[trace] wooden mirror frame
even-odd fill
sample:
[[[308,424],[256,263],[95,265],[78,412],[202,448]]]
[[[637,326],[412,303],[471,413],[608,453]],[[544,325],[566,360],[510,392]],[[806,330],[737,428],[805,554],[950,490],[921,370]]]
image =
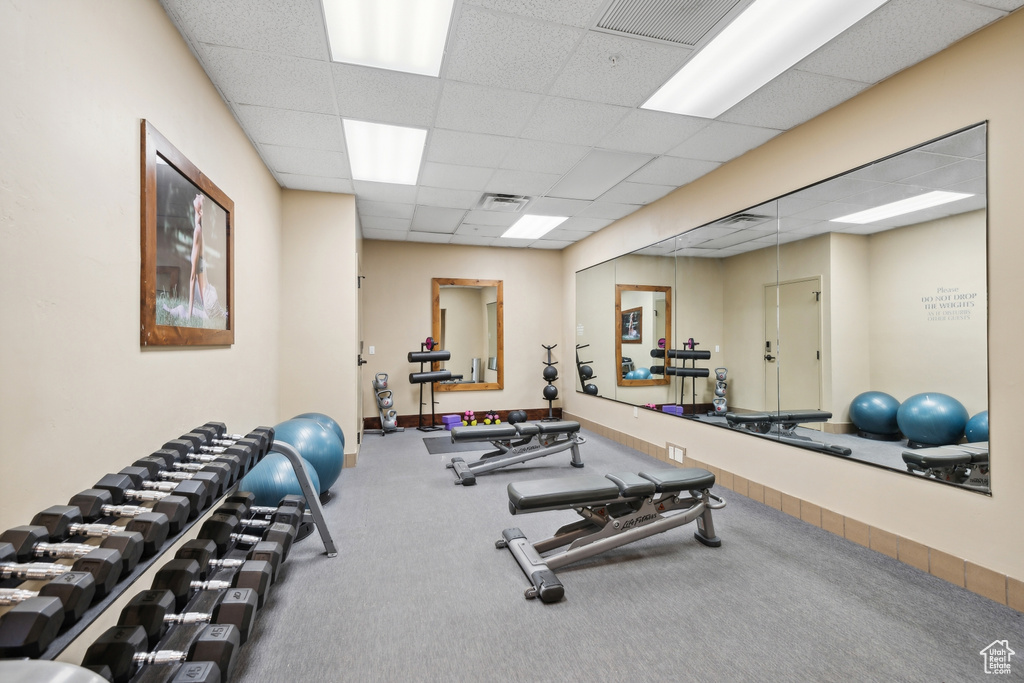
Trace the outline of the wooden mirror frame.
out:
[[[498,280],[466,279],[450,278],[432,278],[432,339],[440,340],[441,334],[440,305],[440,290],[442,286],[489,287],[496,287],[496,334],[497,382],[460,383],[445,383],[439,382],[434,384],[434,389],[441,392],[466,391],[502,390],[504,373],[503,354],[503,282]],[[440,370],[440,363],[433,363],[432,370]]]
[[[671,287],[650,285],[631,285],[615,284],[615,336],[614,345],[616,356],[616,380],[617,386],[645,386],[668,385],[672,379],[666,375],[658,379],[632,380],[624,379],[621,372],[622,362],[622,309],[621,300],[623,291],[636,291],[661,292],[665,294],[665,337],[666,349],[671,348],[672,301],[671,292]],[[655,347],[658,341],[653,340]],[[650,361],[657,361],[652,357]]]

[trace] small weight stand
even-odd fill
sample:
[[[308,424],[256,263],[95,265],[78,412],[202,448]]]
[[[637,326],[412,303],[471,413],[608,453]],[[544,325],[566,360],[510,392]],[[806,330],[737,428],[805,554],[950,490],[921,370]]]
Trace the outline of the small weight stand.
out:
[[[436,370],[424,371],[424,364],[437,362],[450,360],[451,356],[450,352],[442,350],[433,350],[436,345],[432,338],[428,337],[426,341],[421,344],[421,350],[417,352],[409,352],[408,363],[420,362],[420,372],[409,374],[410,383],[420,384],[420,399],[418,425],[417,429],[421,431],[436,431],[444,427],[436,424],[435,406],[437,402],[434,398],[434,382],[462,379],[462,375],[453,375],[449,370]],[[429,425],[424,425],[423,396],[423,383],[430,383],[431,421]]]
[[[548,416],[542,419],[542,421],[555,421],[561,419],[553,415],[553,402],[557,397],[558,389],[553,384],[558,378],[557,371],[553,368],[559,362],[550,360],[552,359],[551,350],[557,346],[557,344],[549,346],[541,344],[542,348],[547,349],[547,361],[542,361],[545,365],[544,378],[547,382],[548,386],[544,388],[544,398],[549,402]],[[548,373],[548,368],[552,368],[553,372]]]
[[[393,432],[403,432],[405,428],[397,425],[397,414],[393,407],[393,393],[388,387],[388,374],[379,371],[371,381],[371,385],[378,410],[381,427],[380,429],[365,429],[363,433],[379,433],[383,436]],[[383,405],[388,401],[392,402],[390,406]]]

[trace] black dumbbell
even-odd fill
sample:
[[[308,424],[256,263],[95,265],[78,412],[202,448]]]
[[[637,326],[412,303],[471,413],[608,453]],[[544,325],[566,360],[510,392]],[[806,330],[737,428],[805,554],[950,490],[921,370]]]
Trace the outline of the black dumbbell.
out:
[[[289,494],[283,497],[276,507],[255,505],[255,494],[247,491],[238,491],[224,498],[223,503],[242,506],[241,509],[251,515],[268,517],[276,521],[284,521],[288,523],[293,516],[298,516],[298,521],[294,524],[297,528],[301,523],[306,510],[306,500],[300,495]]]
[[[252,447],[244,447],[230,454],[224,453],[214,454],[202,452],[184,437],[167,442],[162,448],[148,456],[147,462],[151,462],[155,458],[162,462],[163,468],[184,471],[210,471],[215,468],[206,468],[206,466],[215,464],[219,466],[227,467],[229,472],[227,486],[233,485],[237,480],[247,472],[247,464],[252,458]],[[188,434],[184,436],[195,436],[198,443],[199,439],[197,435]]]
[[[211,540],[216,544],[218,557],[225,555],[229,547],[234,543],[246,546],[252,546],[261,541],[271,541],[281,543],[285,560],[296,535],[297,528],[288,524],[248,518],[243,519],[232,512],[219,512],[215,511],[204,522],[196,538]],[[258,530],[260,536],[244,533],[246,530]]]
[[[50,541],[61,541],[72,535],[78,535],[97,538],[128,532],[137,532],[142,535],[143,545],[142,557],[150,557],[157,553],[167,539],[169,532],[169,520],[165,514],[136,506],[111,506],[112,508],[122,510],[127,509],[135,511],[125,526],[97,523],[85,523],[79,507],[70,505],[64,506],[52,506],[36,514],[31,521],[32,525],[38,525],[47,528]]]
[[[213,499],[219,498],[229,486],[228,482],[231,475],[231,467],[222,463],[180,463],[177,451],[161,449],[148,456],[135,461],[132,466],[121,470],[120,474],[132,476],[134,488],[144,488],[152,480],[158,480],[178,482],[185,481],[202,481],[206,483]]]
[[[221,569],[233,569],[239,567],[247,560],[258,560],[267,562],[271,568],[271,582],[276,581],[278,569],[284,558],[283,548],[279,542],[269,541],[259,541],[252,546],[243,558],[234,558],[218,559],[217,546],[212,540],[197,538],[186,542],[175,552],[175,559],[194,560],[200,565],[200,578],[206,580],[210,574]]]
[[[199,623],[232,624],[238,629],[241,645],[246,642],[255,620],[258,602],[257,592],[249,588],[232,588],[227,590],[211,592],[210,599],[203,602],[204,611],[193,611],[175,614],[176,598],[170,590],[148,590],[135,595],[123,609],[117,626],[142,626],[146,631],[149,647],[155,647],[170,624]]]
[[[233,625],[217,625],[206,626],[189,645],[188,651],[166,650],[148,652],[146,629],[140,626],[116,626],[107,630],[89,646],[82,662],[83,667],[99,673],[115,683],[127,683],[141,667],[189,662],[189,677],[185,679],[199,683],[206,681],[226,681],[230,677],[234,657],[240,642],[238,631]],[[214,666],[216,672],[199,664]]]
[[[91,573],[71,571],[55,577],[35,591],[16,588],[0,588],[0,605],[15,605],[24,603],[38,597],[54,597],[60,599],[63,609],[63,626],[69,626],[77,621],[94,600],[96,585]],[[7,637],[0,637],[0,641],[6,641]],[[0,629],[5,628],[0,624]]]
[[[200,513],[211,505],[213,498],[211,489],[205,481],[193,480],[177,482],[151,481],[142,480],[137,470],[126,468],[130,473],[114,473],[105,475],[92,488],[110,491],[114,505],[123,504],[125,500],[142,500],[146,493],[162,493],[166,495],[178,495],[188,499],[190,506],[189,519],[196,519]]]
[[[48,578],[69,571],[84,571],[93,575],[96,585],[96,598],[100,599],[108,594],[120,579],[131,571],[124,568],[130,565],[133,570],[141,555],[142,540],[137,531],[103,538],[99,547],[83,543],[47,543],[48,533],[45,527],[35,526],[22,526],[5,531],[0,537],[0,578]],[[45,563],[31,564],[13,564],[44,557],[75,560],[71,566]],[[40,572],[53,574],[49,576],[35,576]]]
[[[25,657],[37,658],[42,655],[57,636],[65,620],[64,607],[58,597],[38,596],[21,602],[0,616],[0,659]]]
[[[78,493],[69,500],[68,505],[77,507],[85,521],[92,522],[104,517],[133,517],[142,512],[153,512],[165,514],[168,520],[168,531],[170,536],[175,536],[185,527],[191,511],[189,500],[182,496],[164,494],[160,492],[144,492],[129,490],[132,494],[141,494],[142,499],[152,501],[153,506],[114,505],[110,491],[103,489],[87,489]]]
[[[256,592],[258,606],[262,608],[267,593],[272,583],[273,571],[269,562],[258,560],[246,560],[237,567],[225,568],[227,579],[202,580],[203,571],[198,561],[191,559],[172,559],[164,564],[155,574],[151,588],[157,590],[169,590],[175,597],[177,610],[183,610],[193,592],[208,590],[223,590],[231,588],[251,588]]]

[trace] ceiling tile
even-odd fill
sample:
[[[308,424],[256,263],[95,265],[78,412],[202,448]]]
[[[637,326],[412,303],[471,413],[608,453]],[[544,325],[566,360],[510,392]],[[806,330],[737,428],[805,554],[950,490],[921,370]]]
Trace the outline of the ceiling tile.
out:
[[[565,199],[548,197],[538,197],[531,202],[528,208],[528,213],[535,215],[562,216],[575,216],[593,203],[586,200]]]
[[[550,239],[555,240],[575,242],[586,238],[593,234],[591,231],[578,231],[560,228],[555,228],[544,236]]]
[[[477,210],[473,210],[467,213],[464,221],[469,224],[497,226],[506,228],[510,226],[521,217],[521,213]]]
[[[538,249],[561,250],[573,244],[573,241],[563,240],[554,240],[548,239],[547,236],[534,242],[530,246],[530,248]]]
[[[172,19],[179,18],[191,31],[191,37],[198,42],[234,47],[319,60],[329,59],[324,27],[319,0],[220,0],[213,2],[206,0],[160,0]]]
[[[412,224],[413,230],[427,232],[438,232],[453,233],[465,216],[466,211],[462,209],[424,206],[419,204],[415,211]]]
[[[580,212],[579,216],[586,217],[610,219],[620,219],[634,212],[641,207],[640,205],[615,203],[606,201],[595,201],[588,207]]]
[[[608,0],[464,0],[466,5],[473,5],[518,15],[587,29],[597,18],[596,14]]]
[[[549,94],[563,97],[635,107],[641,104],[679,69],[690,54],[691,49],[645,40],[631,39],[596,31],[589,31],[550,89]]]
[[[593,146],[616,126],[629,112],[628,108],[604,104],[590,103],[562,98],[548,97],[541,101],[529,122],[522,132],[522,137],[540,140],[588,146]]]
[[[285,173],[277,173],[276,176],[283,187],[290,189],[323,192],[350,194],[354,193],[352,181],[348,179],[332,178],[316,176],[309,176]]]
[[[235,105],[234,110],[242,126],[256,142],[260,143],[310,149],[318,149],[343,152],[345,149],[341,124],[336,116],[248,105]]]
[[[347,156],[341,152],[270,145],[260,145],[261,155],[274,172],[312,176],[320,176],[334,178],[351,178],[350,174]]]
[[[333,63],[331,67],[339,115],[348,118],[409,126],[427,126],[433,123],[436,104],[441,88],[440,79],[425,76],[347,64]]]
[[[421,232],[411,231],[408,236],[409,241],[431,243],[449,243],[452,237],[450,234],[442,233]]]
[[[804,72],[791,70],[780,75],[718,118],[723,121],[761,127],[786,130],[806,121],[832,108],[867,88],[868,84]]]
[[[725,162],[763,144],[779,134],[781,130],[713,121],[707,126],[668,152],[668,155],[698,160]]]
[[[652,161],[630,176],[627,180],[634,182],[667,185],[678,187],[687,184],[720,166],[718,162],[705,161],[666,156],[662,156]]]
[[[492,169],[488,168],[426,162],[419,178],[421,185],[431,187],[482,191],[493,173]]]
[[[425,187],[421,186],[418,191],[417,200],[420,205],[469,209],[475,206],[481,198],[481,192],[473,190],[461,190],[442,188]]]
[[[399,241],[406,241],[408,233],[397,231],[370,229],[363,227],[362,232],[364,239],[376,240]]]
[[[583,35],[583,31],[565,26],[535,21],[508,14],[493,12],[470,6],[464,6],[458,18],[458,23],[454,30],[454,47],[449,47],[444,74],[447,79],[538,93],[545,92],[552,81]]]
[[[527,248],[537,240],[531,239],[505,238],[498,238],[496,239],[492,239],[489,246],[504,248]]]
[[[497,169],[485,189],[490,192],[505,194],[518,194],[531,196],[544,194],[558,181],[560,176],[556,174],[552,174],[502,169]]]
[[[496,226],[472,224],[464,222],[455,231],[455,235],[489,238],[494,238],[499,237],[508,230],[508,226]]]
[[[895,182],[904,180],[920,174],[952,164],[956,159],[950,156],[933,154],[920,150],[915,150],[903,153],[897,156],[878,163],[871,164],[850,174],[849,177],[864,180],[870,180],[882,182]]]
[[[967,2],[1003,10],[1009,12],[1024,6],[1024,0],[966,0]]]
[[[932,55],[985,25],[1003,16],[1004,12],[955,0],[891,0],[877,10],[797,64],[796,69],[867,83],[875,83]]]
[[[546,194],[555,197],[592,200],[597,198],[652,159],[649,155],[601,150],[594,150],[583,159]]]
[[[494,246],[494,238],[471,235],[452,235],[450,239],[450,244],[469,246]]]
[[[613,219],[603,219],[578,216],[570,218],[559,226],[559,229],[592,233],[601,229],[614,222]]]
[[[426,159],[434,162],[473,166],[496,167],[509,150],[514,140],[506,137],[454,131],[442,129],[434,129],[428,137],[427,149],[425,155]]]
[[[380,202],[391,202],[403,204],[414,204],[416,199],[417,187],[413,185],[404,185],[355,180],[353,184],[359,199]]]
[[[363,227],[377,230],[400,231],[406,232],[410,229],[411,223],[411,219],[401,218],[395,218],[379,216],[365,216],[360,213],[360,222]]]
[[[356,204],[360,216],[375,216],[411,219],[415,208],[415,204],[403,204],[391,202],[380,202],[358,198]]]
[[[337,114],[333,99],[329,63],[212,45],[204,45],[202,50],[204,69],[229,102],[325,114]]]
[[[662,112],[643,110],[634,110],[620,122],[616,128],[602,139],[599,146],[603,148],[657,154],[662,154],[675,147],[708,125],[710,120],[683,116]]]
[[[444,86],[436,119],[438,127],[488,134],[516,136],[529,119],[541,96],[472,84],[448,81]]]
[[[604,201],[624,203],[646,204],[654,201],[678,188],[675,186],[657,185],[629,182],[622,182],[609,190],[600,197]]]
[[[563,174],[568,171],[589,151],[589,147],[534,140],[520,139],[515,141],[511,149],[501,163],[501,168],[516,170]]]
[[[874,189],[882,185],[883,183],[858,177],[854,174],[847,174],[819,184],[808,187],[800,190],[799,197],[804,200],[809,200],[817,202],[826,202],[840,200],[850,196]]]

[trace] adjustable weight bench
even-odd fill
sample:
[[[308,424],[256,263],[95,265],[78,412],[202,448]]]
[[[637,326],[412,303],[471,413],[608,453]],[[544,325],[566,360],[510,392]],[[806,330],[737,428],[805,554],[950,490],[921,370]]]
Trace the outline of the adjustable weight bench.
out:
[[[714,530],[711,510],[723,508],[726,502],[710,492],[715,480],[714,474],[698,467],[634,473],[596,474],[513,483],[508,485],[509,509],[513,515],[552,510],[574,510],[582,519],[559,528],[553,537],[531,544],[518,528],[505,529],[496,544],[497,548],[508,548],[532,584],[525,592],[526,599],[539,597],[543,603],[557,602],[564,596],[564,588],[553,571],[572,563],[691,522],[697,521],[696,539],[707,546],[718,547],[721,543]],[[543,556],[565,545],[569,548]]]
[[[456,427],[451,430],[451,443],[490,442],[496,450],[483,454],[479,460],[468,464],[462,457],[455,457],[445,466],[454,470],[457,477],[455,484],[472,485],[476,483],[476,475],[485,473],[511,465],[524,462],[566,450],[571,450],[571,466],[578,468],[584,467],[578,448],[579,444],[585,443],[585,438],[579,434],[580,424],[574,421],[552,421]]]
[[[964,443],[963,444],[932,447],[904,451],[902,457],[909,472],[921,474],[925,476],[970,487],[988,490],[990,486],[989,463],[989,442]]]
[[[832,412],[816,410],[805,410],[803,411],[736,413],[729,412],[725,415],[728,425],[735,429],[746,429],[762,435],[773,434],[779,441],[836,455],[848,456],[852,454],[852,448],[819,442],[796,433],[796,429],[801,423],[824,422],[832,417]]]

